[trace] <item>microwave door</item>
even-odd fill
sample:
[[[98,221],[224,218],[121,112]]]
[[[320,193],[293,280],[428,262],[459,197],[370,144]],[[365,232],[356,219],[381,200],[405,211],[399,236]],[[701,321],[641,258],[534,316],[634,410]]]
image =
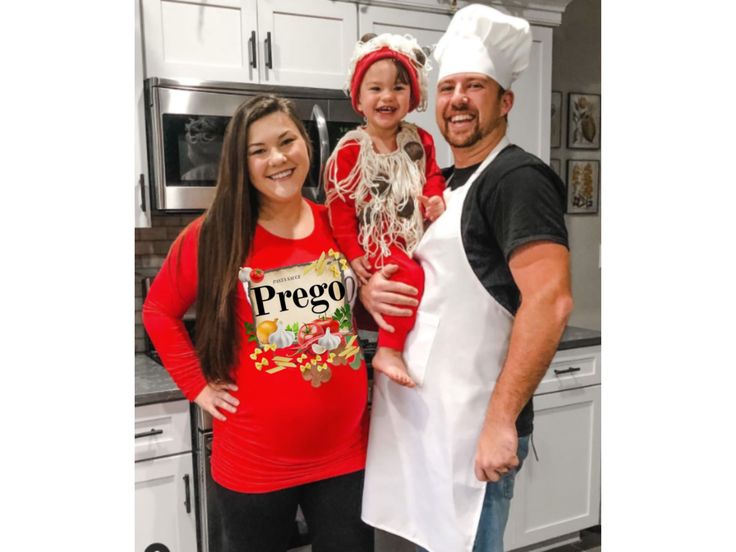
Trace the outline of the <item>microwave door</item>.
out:
[[[158,87],[156,91],[153,152],[156,171],[155,199],[158,210],[175,211],[202,210],[208,207],[213,197],[224,131],[233,113],[250,96],[239,94],[229,94]]]
[[[324,185],[324,174],[326,163],[330,154],[329,134],[325,115],[321,107],[316,103],[312,109],[312,118],[315,122],[317,130],[319,142],[319,170],[317,182],[317,186],[313,193],[315,202],[321,203],[325,200]]]

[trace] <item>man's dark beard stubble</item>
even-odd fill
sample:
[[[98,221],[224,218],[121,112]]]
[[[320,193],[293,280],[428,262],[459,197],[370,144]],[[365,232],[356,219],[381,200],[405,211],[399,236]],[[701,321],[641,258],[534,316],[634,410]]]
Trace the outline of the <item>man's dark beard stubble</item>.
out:
[[[450,124],[449,120],[445,119],[444,122],[443,136],[450,146],[458,148],[462,148],[471,147],[483,138],[483,134],[480,129],[477,113],[474,122],[474,129],[470,136],[463,141],[459,142],[452,141],[450,137],[449,124]],[[456,112],[468,112],[467,108],[463,109],[455,109]]]

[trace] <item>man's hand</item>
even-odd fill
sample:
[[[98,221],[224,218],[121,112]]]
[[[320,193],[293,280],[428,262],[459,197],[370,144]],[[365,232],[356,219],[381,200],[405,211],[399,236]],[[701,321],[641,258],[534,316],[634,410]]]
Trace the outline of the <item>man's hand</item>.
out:
[[[480,481],[487,481],[496,482],[509,471],[518,467],[519,461],[517,454],[518,442],[518,437],[515,424],[493,425],[486,423],[481,432],[477,447],[474,467],[476,478]]]
[[[239,404],[239,400],[230,394],[227,390],[237,391],[238,387],[234,384],[230,383],[222,383],[216,384],[210,383],[203,389],[195,399],[194,402],[204,410],[211,414],[215,418],[221,421],[225,421],[226,417],[217,409],[225,410],[232,413],[236,413],[236,408]]]
[[[389,278],[399,269],[398,265],[389,264],[373,274],[366,285],[360,287],[360,299],[365,308],[373,317],[379,327],[384,330],[393,333],[395,328],[387,323],[382,315],[405,317],[412,316],[412,309],[402,308],[398,305],[416,307],[419,301],[411,296],[417,296],[417,289],[405,283],[389,281]]]
[[[435,196],[427,197],[420,194],[419,199],[424,209],[425,216],[429,221],[434,222],[445,210],[445,205],[441,196]]]
[[[356,274],[361,284],[361,285],[365,285],[368,281],[371,275],[372,268],[370,263],[365,255],[358,257],[349,262],[352,269]]]

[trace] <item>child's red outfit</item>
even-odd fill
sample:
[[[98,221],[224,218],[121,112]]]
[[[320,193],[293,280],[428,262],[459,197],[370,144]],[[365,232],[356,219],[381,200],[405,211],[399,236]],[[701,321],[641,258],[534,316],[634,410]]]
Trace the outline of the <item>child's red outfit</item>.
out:
[[[423,293],[424,275],[420,265],[410,258],[423,233],[424,219],[418,196],[442,196],[446,184],[436,161],[433,139],[429,133],[410,123],[402,122],[397,137],[397,150],[386,154],[375,153],[370,135],[361,127],[346,134],[337,145],[327,165],[326,182],[327,201],[334,238],[350,262],[365,254],[375,271],[388,264],[395,264],[400,267],[391,279],[417,287],[419,302]],[[394,334],[379,329],[378,345],[402,351],[407,336],[415,322],[415,309],[411,317],[383,316],[395,329]]]
[[[266,493],[364,469],[367,438],[367,374],[353,326],[350,304],[356,294],[355,278],[331,233],[325,208],[311,203],[315,226],[311,236],[294,240],[278,237],[258,225],[245,266],[234,296],[240,347],[233,373],[238,390],[231,392],[240,402],[236,413],[225,412],[227,421],[213,420],[214,439],[211,465],[213,479],[227,489],[243,493]],[[198,218],[178,237],[150,290],[143,308],[144,324],[169,373],[188,399],[193,401],[206,385],[197,355],[180,319],[196,298],[199,234],[203,218]]]

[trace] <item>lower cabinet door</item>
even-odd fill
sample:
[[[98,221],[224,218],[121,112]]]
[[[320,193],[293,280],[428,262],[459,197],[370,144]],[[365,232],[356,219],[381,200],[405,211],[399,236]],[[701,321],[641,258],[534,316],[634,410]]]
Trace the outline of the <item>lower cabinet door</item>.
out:
[[[506,551],[576,532],[599,523],[600,503],[600,385],[535,396],[534,401],[535,416],[533,441],[538,460],[531,446],[522,469],[517,477],[505,539]]]
[[[137,462],[135,466],[135,499],[136,519],[135,552],[197,552],[193,466],[191,452],[178,455]]]

